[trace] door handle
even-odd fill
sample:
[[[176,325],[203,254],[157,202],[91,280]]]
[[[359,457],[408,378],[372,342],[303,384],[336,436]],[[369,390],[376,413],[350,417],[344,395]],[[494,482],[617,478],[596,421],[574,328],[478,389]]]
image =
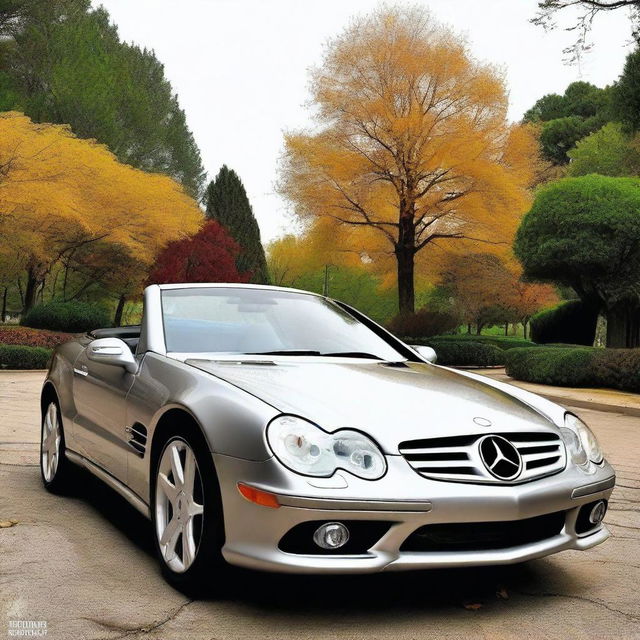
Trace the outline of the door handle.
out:
[[[74,367],[73,372],[74,370],[74,374],[83,376],[87,376],[88,374],[88,369],[86,365],[81,365],[81,367],[80,368]]]

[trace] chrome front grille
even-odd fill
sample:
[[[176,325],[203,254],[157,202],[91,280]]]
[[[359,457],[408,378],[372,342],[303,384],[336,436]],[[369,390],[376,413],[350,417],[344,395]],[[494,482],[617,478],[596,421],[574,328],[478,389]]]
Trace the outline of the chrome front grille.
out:
[[[399,452],[416,472],[425,477],[438,480],[477,483],[514,484],[525,482],[556,473],[564,469],[566,462],[566,451],[560,436],[552,432],[495,432],[490,434],[478,434],[405,441],[399,444]],[[522,469],[518,476],[512,480],[505,480],[494,477],[485,465],[480,454],[480,442],[490,435],[503,437],[516,448],[522,460]]]

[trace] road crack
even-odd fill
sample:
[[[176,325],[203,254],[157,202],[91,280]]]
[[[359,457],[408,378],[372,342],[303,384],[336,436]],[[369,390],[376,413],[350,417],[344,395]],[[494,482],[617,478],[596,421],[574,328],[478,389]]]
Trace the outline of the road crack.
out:
[[[136,634],[145,634],[156,630],[176,618],[186,607],[194,602],[191,598],[177,607],[166,617],[154,622],[135,628],[128,628],[115,624],[106,622],[88,617],[80,618],[88,621],[93,622],[105,628],[120,632],[120,635],[95,638],[94,640],[118,640],[129,637]]]
[[[612,607],[602,601],[583,596],[566,594],[553,592],[529,592],[517,590],[516,592],[522,595],[536,597],[553,597],[577,600],[596,605],[606,609],[611,612],[619,614],[631,620],[636,621],[640,620],[640,615],[635,615]]]

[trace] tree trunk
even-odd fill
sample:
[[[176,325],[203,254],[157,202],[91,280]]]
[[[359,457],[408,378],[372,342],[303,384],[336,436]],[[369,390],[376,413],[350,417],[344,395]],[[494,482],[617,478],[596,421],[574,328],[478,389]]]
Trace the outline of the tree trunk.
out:
[[[476,335],[481,335],[481,331],[483,327],[483,324],[479,322],[478,321],[476,328]]]
[[[25,314],[31,310],[35,304],[39,282],[36,276],[36,272],[35,267],[29,266],[27,270],[27,281],[24,295],[23,314]]]
[[[414,269],[414,251],[399,247],[396,249],[397,265],[398,295],[399,297],[399,312],[415,313]]]
[[[505,334],[503,335],[508,336],[508,332],[509,324],[507,321],[505,324]]]
[[[8,288],[6,285],[4,288],[2,306],[1,316],[1,320],[3,323],[6,322],[7,316],[7,300]]]
[[[523,337],[526,341],[527,337],[528,321],[528,320],[524,319],[522,323],[523,327]]]
[[[470,335],[472,334],[472,327],[471,323],[468,323],[467,326],[467,334]]]
[[[125,294],[121,294],[119,298],[115,314],[113,323],[115,327],[121,326],[122,321],[122,317],[126,300]]]
[[[395,252],[397,263],[397,273],[399,304],[399,312],[413,313],[415,309],[414,270],[415,246],[415,229],[413,219],[413,211],[408,208],[406,203],[401,203],[398,233],[398,241],[395,247]]]
[[[635,348],[640,347],[640,310],[623,306],[619,306],[607,310],[607,325],[606,346],[609,348]]]

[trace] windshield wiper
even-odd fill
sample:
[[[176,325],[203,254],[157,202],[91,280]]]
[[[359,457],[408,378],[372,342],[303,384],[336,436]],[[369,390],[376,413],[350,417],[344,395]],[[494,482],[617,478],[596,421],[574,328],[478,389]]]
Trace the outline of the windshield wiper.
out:
[[[373,359],[377,360],[381,360],[383,359],[371,353],[363,352],[359,352],[355,351],[353,352],[344,352],[326,353],[322,353],[321,356],[334,357],[361,358]]]
[[[297,350],[294,349],[290,350],[278,350],[262,352],[250,352],[245,355],[279,355],[302,356],[318,356],[322,355],[320,351],[308,350]]]
[[[298,350],[294,349],[288,350],[277,350],[261,352],[249,352],[244,355],[274,356],[278,355],[289,356],[311,356],[334,357],[357,358],[362,358],[378,360],[384,360],[381,358],[371,353],[354,351],[350,352],[338,352],[324,353],[314,350]]]

